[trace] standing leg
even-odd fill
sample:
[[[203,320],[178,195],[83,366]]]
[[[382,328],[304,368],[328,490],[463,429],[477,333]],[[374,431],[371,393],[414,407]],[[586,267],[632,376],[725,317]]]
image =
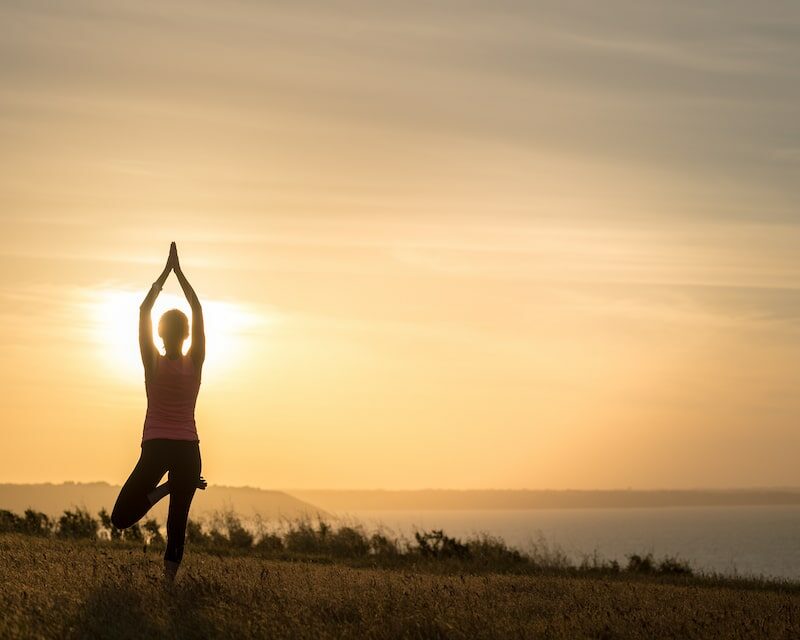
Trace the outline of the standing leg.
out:
[[[167,577],[173,579],[183,556],[186,528],[190,506],[197,487],[201,471],[201,461],[199,443],[190,441],[182,442],[177,440],[174,444],[174,453],[171,457],[169,472],[170,499],[167,522],[167,540],[164,558]]]
[[[135,467],[119,493],[111,515],[112,524],[119,529],[124,529],[131,526],[143,517],[152,505],[147,494],[156,487],[158,482],[167,470],[165,458],[158,444],[154,441],[145,441],[142,445],[140,457]]]

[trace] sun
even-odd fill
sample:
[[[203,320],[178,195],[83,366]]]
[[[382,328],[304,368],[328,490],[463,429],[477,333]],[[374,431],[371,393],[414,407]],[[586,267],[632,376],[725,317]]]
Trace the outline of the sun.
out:
[[[89,306],[93,340],[102,351],[102,357],[111,361],[113,371],[126,378],[137,372],[142,373],[142,366],[138,340],[139,306],[146,292],[115,290],[99,291]],[[219,371],[245,355],[248,347],[247,341],[258,338],[257,328],[273,323],[274,318],[245,308],[232,302],[202,299],[202,303],[206,340],[206,356],[204,372]],[[184,312],[191,322],[192,316],[190,306],[184,297],[162,291],[154,304],[151,314],[153,341],[160,353],[164,353],[163,342],[158,335],[157,326],[160,316],[169,309],[176,308]],[[183,353],[187,352],[191,344],[191,335],[184,343]]]

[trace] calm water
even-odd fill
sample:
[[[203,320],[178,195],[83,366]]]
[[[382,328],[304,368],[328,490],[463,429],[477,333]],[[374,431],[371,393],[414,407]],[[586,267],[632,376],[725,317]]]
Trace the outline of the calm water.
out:
[[[696,568],[741,575],[756,575],[800,579],[800,507],[710,507],[611,509],[468,510],[449,511],[355,511],[337,514],[345,521],[359,521],[370,529],[381,525],[397,534],[412,537],[415,529],[442,528],[448,535],[462,537],[482,531],[502,537],[509,544],[524,550],[541,538],[549,545],[557,547],[575,561],[596,550],[601,557],[626,562],[626,554],[653,552],[656,558],[671,554],[688,561]]]

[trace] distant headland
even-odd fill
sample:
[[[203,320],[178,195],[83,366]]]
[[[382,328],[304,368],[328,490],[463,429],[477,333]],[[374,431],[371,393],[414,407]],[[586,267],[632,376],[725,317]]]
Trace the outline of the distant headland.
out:
[[[637,490],[631,489],[609,490],[463,490],[441,489],[407,490],[285,490],[288,494],[329,511],[338,512],[357,510],[460,510],[568,508],[627,508],[794,505],[800,506],[800,488],[779,488],[690,489],[682,490]]]

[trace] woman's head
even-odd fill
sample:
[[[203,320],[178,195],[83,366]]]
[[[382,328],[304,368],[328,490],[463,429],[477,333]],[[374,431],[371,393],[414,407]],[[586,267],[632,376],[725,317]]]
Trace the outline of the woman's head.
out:
[[[159,320],[158,327],[158,334],[164,341],[165,348],[176,347],[181,347],[185,339],[189,337],[189,322],[187,317],[180,309],[170,309],[162,314]]]

